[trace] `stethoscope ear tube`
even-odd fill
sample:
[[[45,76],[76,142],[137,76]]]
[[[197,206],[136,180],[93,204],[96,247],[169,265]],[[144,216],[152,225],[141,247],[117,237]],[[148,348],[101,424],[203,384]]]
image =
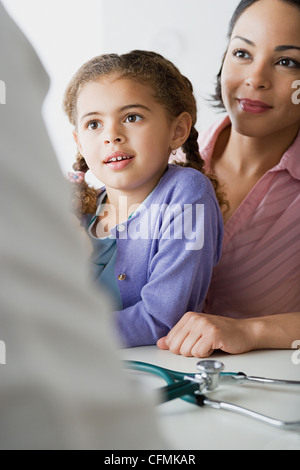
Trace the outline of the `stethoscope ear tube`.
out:
[[[300,421],[295,421],[291,422],[278,420],[245,408],[231,403],[213,400],[206,397],[203,398],[203,404],[212,408],[216,409],[229,411],[237,413],[257,420],[281,429],[289,430],[294,431],[300,431]]]

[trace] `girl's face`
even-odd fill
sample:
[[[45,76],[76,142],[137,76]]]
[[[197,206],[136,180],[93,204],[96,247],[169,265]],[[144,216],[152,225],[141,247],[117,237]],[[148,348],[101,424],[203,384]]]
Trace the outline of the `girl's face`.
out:
[[[300,105],[294,104],[292,98],[295,88],[294,82],[300,79],[300,10],[294,6],[278,0],[260,0],[248,8],[238,20],[233,30],[228,50],[226,54],[221,77],[222,96],[225,107],[229,114],[234,129],[242,135],[257,137],[263,137],[281,133],[295,137],[300,125]]]
[[[77,103],[77,129],[74,135],[79,151],[85,159],[92,173],[105,185],[107,189],[112,188],[134,194],[142,200],[153,190],[166,169],[170,152],[174,144],[174,125],[167,117],[165,109],[154,99],[151,87],[126,78],[118,78],[114,76],[102,77],[97,81],[85,83],[79,93]]]

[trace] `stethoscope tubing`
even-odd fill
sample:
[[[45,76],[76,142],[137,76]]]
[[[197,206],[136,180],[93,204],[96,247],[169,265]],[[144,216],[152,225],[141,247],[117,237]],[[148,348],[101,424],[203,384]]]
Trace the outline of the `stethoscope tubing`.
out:
[[[193,404],[197,404],[194,394],[199,388],[198,384],[185,379],[186,376],[194,377],[194,374],[187,374],[160,367],[155,365],[137,361],[125,361],[124,363],[125,367],[136,371],[154,374],[165,380],[168,385],[159,389],[158,403],[163,403],[179,398],[183,399],[183,400]]]
[[[300,421],[290,421],[292,422],[283,421],[267,416],[237,405],[230,403],[211,399],[199,391],[199,383],[193,380],[197,374],[189,374],[171,370],[152,364],[136,361],[124,361],[124,367],[133,370],[154,374],[164,379],[168,386],[159,388],[159,396],[158,403],[164,403],[178,398],[201,407],[206,406],[216,409],[234,412],[257,420],[281,429],[297,431],[300,432]],[[296,381],[290,381],[247,376],[243,373],[221,372],[220,376],[224,378],[231,378],[238,382],[248,381],[266,384],[287,385],[295,385],[299,386],[300,382]]]

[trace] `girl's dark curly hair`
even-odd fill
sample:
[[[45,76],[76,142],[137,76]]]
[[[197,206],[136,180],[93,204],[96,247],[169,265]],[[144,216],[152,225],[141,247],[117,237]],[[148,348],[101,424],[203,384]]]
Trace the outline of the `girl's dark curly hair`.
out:
[[[177,163],[183,166],[192,167],[204,173],[204,162],[199,153],[198,140],[198,133],[195,127],[197,112],[197,107],[191,82],[183,76],[175,65],[157,53],[146,51],[135,50],[124,55],[108,54],[96,57],[84,64],[73,77],[66,90],[64,98],[64,109],[70,121],[77,128],[77,99],[79,91],[85,83],[97,80],[102,76],[115,75],[119,78],[129,78],[152,87],[155,99],[164,107],[170,120],[177,117],[183,112],[188,112],[192,119],[192,125],[189,137],[182,147],[186,157],[186,162]],[[97,191],[84,183],[74,184],[76,190],[75,201],[76,211],[80,214],[95,213],[97,202]],[[76,162],[73,166],[74,170],[86,172],[88,167],[84,158],[78,152]],[[218,183],[215,177],[207,175],[211,180],[217,195],[220,205],[224,203],[222,194],[218,191]]]
[[[243,13],[247,9],[252,5],[261,0],[241,0],[234,12],[229,23],[229,26],[227,36],[228,42],[232,35],[233,30],[238,20]],[[222,96],[221,79],[224,61],[227,53],[227,48],[224,54],[222,62],[221,67],[218,74],[217,73],[216,82],[215,93],[212,97],[214,103],[214,107],[218,108],[225,109]],[[300,10],[300,0],[279,0],[285,3],[295,6]]]

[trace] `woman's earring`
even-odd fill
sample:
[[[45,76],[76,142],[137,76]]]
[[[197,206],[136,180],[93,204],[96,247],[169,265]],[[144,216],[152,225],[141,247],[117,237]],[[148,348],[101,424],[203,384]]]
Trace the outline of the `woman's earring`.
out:
[[[171,153],[172,153],[173,157],[174,156],[177,154],[177,149],[173,149]]]

